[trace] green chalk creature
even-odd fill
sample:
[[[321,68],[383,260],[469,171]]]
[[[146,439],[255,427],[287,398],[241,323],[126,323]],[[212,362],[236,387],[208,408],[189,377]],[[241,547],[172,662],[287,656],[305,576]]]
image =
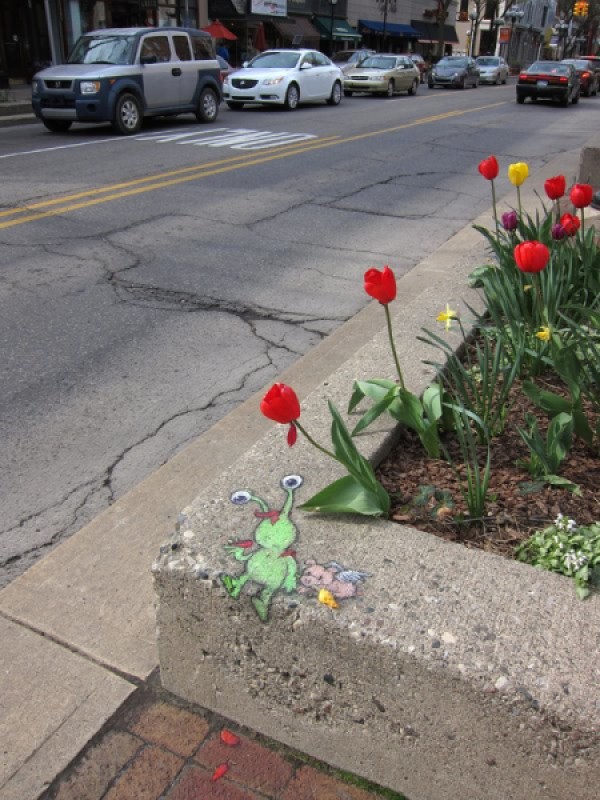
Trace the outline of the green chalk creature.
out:
[[[255,517],[261,520],[255,530],[253,539],[231,542],[225,546],[226,552],[238,561],[246,562],[245,571],[238,576],[222,575],[221,580],[226,590],[232,598],[238,598],[245,584],[251,581],[261,587],[259,593],[250,599],[261,621],[267,622],[272,596],[280,590],[290,593],[296,589],[298,569],[296,559],[296,552],[291,547],[297,537],[297,529],[289,517],[293,506],[293,492],[303,484],[302,476],[290,475],[281,479],[281,486],[288,494],[281,511],[271,510],[265,501],[246,490],[235,491],[231,496],[231,502],[237,505],[241,505],[251,502],[258,504],[260,510],[255,512]]]

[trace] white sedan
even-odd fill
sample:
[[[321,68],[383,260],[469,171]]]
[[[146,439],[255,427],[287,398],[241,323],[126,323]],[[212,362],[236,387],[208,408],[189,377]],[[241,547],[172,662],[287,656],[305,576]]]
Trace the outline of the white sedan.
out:
[[[325,100],[331,105],[338,105],[341,101],[343,74],[327,57],[318,51],[304,49],[292,50],[281,49],[264,51],[231,75],[225,78],[222,91],[224,100],[231,109],[240,109],[246,104],[282,105],[289,110],[294,110],[301,103],[308,103]]]
[[[501,83],[506,85],[509,72],[508,65],[503,57],[489,56],[481,56],[474,60],[480,72],[480,83],[489,83],[497,85]]]

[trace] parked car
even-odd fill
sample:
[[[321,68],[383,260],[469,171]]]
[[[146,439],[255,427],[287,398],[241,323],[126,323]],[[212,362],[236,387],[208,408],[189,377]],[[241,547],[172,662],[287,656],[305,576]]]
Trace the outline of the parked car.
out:
[[[501,83],[506,84],[508,79],[509,71],[508,65],[503,57],[491,56],[480,56],[474,60],[480,72],[480,83],[489,83],[497,85]]]
[[[410,58],[415,64],[419,70],[420,74],[420,80],[422,84],[426,81],[429,70],[431,68],[431,64],[427,61],[424,58],[421,54],[413,53],[406,53],[404,54],[400,54]]]
[[[600,82],[600,67],[597,72],[592,62],[588,60],[580,59],[563,59],[560,63],[572,64],[577,72],[580,83],[580,93],[587,97],[597,95]]]
[[[375,53],[377,51],[367,48],[361,48],[357,49],[341,50],[332,56],[332,62],[341,69],[344,74],[345,74],[361,63],[365,58]]]
[[[579,78],[575,69],[572,65],[553,61],[536,61],[524,72],[520,73],[516,87],[516,95],[517,103],[523,104],[528,97],[533,102],[540,100],[558,100],[562,106],[567,106],[569,102],[575,104],[579,101],[580,91]]]
[[[418,68],[408,56],[401,56],[393,54],[376,54],[368,57],[358,66],[344,76],[344,96],[350,96],[354,93],[368,93],[385,95],[390,98],[396,93],[404,91],[413,96],[417,91],[420,81],[420,74]]]
[[[221,56],[217,54],[216,57],[219,64],[221,77],[222,81],[230,74],[235,71],[233,67]]]
[[[428,81],[428,85],[430,89],[438,86],[447,87],[451,87],[463,89],[470,85],[475,88],[479,85],[480,77],[480,72],[473,58],[466,56],[446,56],[438,61],[432,68],[429,74]]]
[[[242,68],[226,78],[223,84],[223,97],[231,109],[240,109],[246,104],[283,105],[288,110],[295,110],[299,104],[325,100],[331,105],[338,105],[341,101],[343,73],[325,55],[315,50],[301,49],[276,49],[264,51],[256,56]]]
[[[118,133],[129,135],[139,132],[145,117],[195,113],[199,122],[213,123],[217,118],[221,96],[220,70],[211,36],[199,30],[171,27],[155,28],[125,28],[103,29],[86,33],[78,39],[66,64],[53,66],[36,73],[32,80],[32,105],[34,113],[51,132],[68,131],[73,122],[96,123],[110,122]]]
[[[600,55],[582,55],[579,57],[590,62],[594,67],[595,72],[600,72]]]

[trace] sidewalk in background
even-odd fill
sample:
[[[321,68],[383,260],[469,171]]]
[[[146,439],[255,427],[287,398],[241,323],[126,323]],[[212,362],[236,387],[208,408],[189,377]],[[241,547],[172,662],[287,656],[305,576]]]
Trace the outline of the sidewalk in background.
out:
[[[0,90],[0,126],[6,125],[19,124],[26,122],[32,122],[36,120],[31,107],[31,86],[25,83],[11,82],[10,88],[6,90]]]

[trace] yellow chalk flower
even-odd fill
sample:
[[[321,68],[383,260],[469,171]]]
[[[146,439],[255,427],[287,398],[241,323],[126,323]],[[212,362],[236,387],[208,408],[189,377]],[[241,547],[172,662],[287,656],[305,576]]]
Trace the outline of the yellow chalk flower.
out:
[[[448,330],[451,328],[452,319],[453,320],[458,318],[457,312],[451,309],[447,303],[446,306],[445,311],[440,312],[437,317],[436,321],[445,323],[445,329]]]
[[[523,162],[518,162],[508,166],[508,177],[510,181],[514,186],[519,187],[523,184],[529,175],[528,165]]]
[[[330,591],[325,589],[321,589],[318,594],[318,601],[332,609],[340,608],[336,600],[334,595]]]
[[[546,326],[542,326],[539,331],[535,334],[537,338],[544,342],[548,342],[551,337],[551,333],[550,328]]]

